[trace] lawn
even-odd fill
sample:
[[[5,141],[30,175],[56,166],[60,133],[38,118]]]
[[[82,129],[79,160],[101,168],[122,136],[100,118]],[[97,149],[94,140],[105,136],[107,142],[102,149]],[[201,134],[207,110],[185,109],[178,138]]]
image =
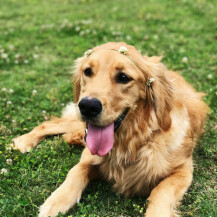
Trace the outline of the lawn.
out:
[[[74,59],[82,55],[88,49],[100,44],[110,41],[124,41],[133,45],[144,54],[150,55],[164,55],[163,62],[168,68],[179,72],[198,90],[207,94],[204,99],[210,107],[210,111],[204,132],[194,153],[194,180],[180,207],[183,217],[217,217],[217,99],[217,2],[213,0],[145,0],[58,0],[0,0],[0,171],[0,217],[24,217],[37,216],[39,207],[44,201],[64,180],[69,169],[75,165],[79,160],[82,148],[74,146],[70,147],[59,137],[45,139],[33,150],[27,154],[22,154],[17,151],[11,151],[9,145],[13,138],[29,131],[53,115],[59,116],[62,109],[68,102],[73,100],[72,85],[71,77]],[[84,193],[80,203],[63,216],[144,216],[146,202],[144,198],[126,198],[113,192],[110,184],[103,182],[95,182],[90,184]]]

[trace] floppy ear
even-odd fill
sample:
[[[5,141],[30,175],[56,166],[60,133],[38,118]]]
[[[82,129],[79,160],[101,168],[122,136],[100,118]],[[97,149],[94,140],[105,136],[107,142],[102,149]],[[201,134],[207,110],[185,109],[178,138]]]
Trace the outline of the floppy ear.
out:
[[[172,84],[167,75],[169,73],[166,68],[160,61],[162,57],[155,56],[151,57],[143,56],[134,50],[134,52],[132,51],[132,58],[136,63],[140,70],[143,74],[144,78],[141,82],[141,98],[145,100],[145,108],[144,112],[146,113],[146,118],[148,118],[151,110],[154,110],[158,123],[162,130],[166,131],[170,128],[172,120],[171,121],[170,112],[172,109],[174,99],[173,95],[174,95],[173,91]],[[143,81],[148,82],[150,78],[154,78],[155,81],[149,85],[143,83],[145,82]]]
[[[81,85],[80,86],[81,76],[80,70],[81,62],[82,58],[78,58],[75,62],[74,70],[73,79],[73,88],[74,98],[74,102],[77,103],[80,95]]]
[[[163,75],[164,76],[160,76],[156,79],[160,79],[152,86],[154,86],[153,89],[156,102],[156,106],[155,111],[159,126],[165,131],[166,131],[170,128],[171,124],[171,121],[170,112],[172,108],[173,96],[172,88],[168,81],[168,79]]]
[[[165,67],[162,63],[157,63],[152,66],[154,67],[149,67],[149,71],[150,75],[148,76],[152,76],[155,80],[150,86],[146,85],[146,98],[147,103],[151,108],[149,109],[154,109],[158,122],[159,126],[165,131],[166,131],[170,128],[171,124],[172,120],[171,122],[170,111],[172,110],[173,98],[173,90],[172,85],[169,79],[166,74],[167,73],[167,69]]]

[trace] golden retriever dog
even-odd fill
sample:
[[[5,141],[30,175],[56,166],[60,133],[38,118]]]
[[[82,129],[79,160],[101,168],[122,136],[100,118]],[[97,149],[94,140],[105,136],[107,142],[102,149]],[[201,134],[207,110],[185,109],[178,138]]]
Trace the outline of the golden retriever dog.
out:
[[[79,201],[83,191],[90,181],[100,178],[111,182],[116,191],[127,196],[132,195],[148,196],[148,204],[145,217],[168,217],[175,216],[177,207],[183,196],[191,184],[193,172],[192,153],[197,142],[202,132],[208,108],[206,104],[201,100],[203,93],[198,93],[177,73],[169,70],[160,62],[160,58],[143,56],[132,46],[122,43],[115,43],[111,42],[88,50],[83,57],[76,59],[74,75],[74,96],[75,104],[68,105],[60,118],[45,122],[28,133],[13,140],[13,147],[24,153],[35,147],[41,139],[49,135],[63,134],[64,139],[71,144],[80,144],[85,146],[79,163],[70,170],[65,180],[57,190],[53,192],[40,208],[39,217],[57,216],[59,212],[65,213]]]

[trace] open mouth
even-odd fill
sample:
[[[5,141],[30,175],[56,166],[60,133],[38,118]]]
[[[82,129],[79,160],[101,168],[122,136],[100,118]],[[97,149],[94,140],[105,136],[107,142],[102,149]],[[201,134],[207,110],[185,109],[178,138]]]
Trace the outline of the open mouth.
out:
[[[92,155],[96,155],[95,154],[102,157],[103,156],[107,154],[112,148],[114,143],[114,132],[118,130],[126,116],[128,112],[128,110],[127,110],[119,116],[115,121],[108,125],[103,127],[94,125],[90,123],[87,123],[86,133],[85,138],[86,143]]]

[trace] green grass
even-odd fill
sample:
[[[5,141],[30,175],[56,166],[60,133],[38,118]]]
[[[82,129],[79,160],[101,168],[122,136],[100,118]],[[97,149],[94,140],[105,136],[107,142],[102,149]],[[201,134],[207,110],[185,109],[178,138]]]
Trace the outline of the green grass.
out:
[[[43,141],[33,150],[27,154],[22,154],[16,151],[6,150],[12,138],[29,131],[52,115],[59,115],[64,104],[73,100],[71,73],[74,59],[82,55],[88,49],[100,44],[110,41],[124,41],[135,46],[145,54],[152,55],[164,55],[163,61],[168,68],[178,71],[199,91],[207,93],[205,100],[210,107],[210,112],[204,133],[194,153],[195,170],[193,183],[183,201],[181,208],[183,216],[213,217],[217,215],[216,192],[217,169],[216,165],[217,141],[217,74],[217,45],[216,25],[217,21],[217,2],[213,0],[176,0],[172,1],[166,0],[127,0],[123,1],[119,0],[46,0],[0,0],[0,144],[0,169],[5,168],[8,172],[4,175],[0,174],[0,217],[11,217],[36,216],[39,207],[50,194],[63,182],[69,169],[75,165],[79,160],[82,148],[74,147],[70,148],[60,137],[50,138]],[[69,211],[65,216],[142,216],[145,211],[145,198],[133,198],[127,199],[113,192],[111,186],[104,182],[96,182],[90,184],[82,196],[81,203]],[[6,159],[12,159],[12,166],[6,163]],[[33,90],[37,90],[37,94],[33,94]],[[3,53],[9,56],[5,59]]]

